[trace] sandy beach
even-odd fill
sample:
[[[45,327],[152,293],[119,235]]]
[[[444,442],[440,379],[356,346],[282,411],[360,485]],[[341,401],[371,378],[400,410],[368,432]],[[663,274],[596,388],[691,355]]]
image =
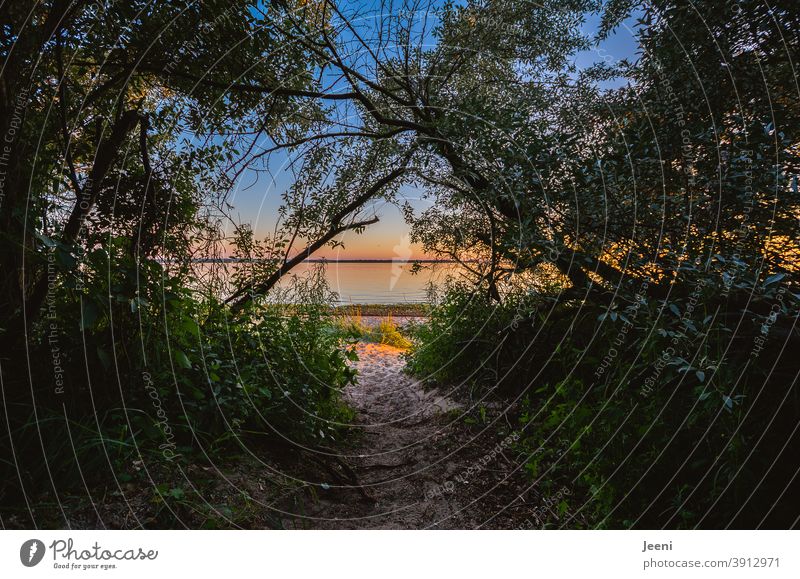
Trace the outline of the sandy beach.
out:
[[[511,487],[522,479],[512,474],[516,467],[503,452],[477,476],[469,476],[489,446],[499,442],[491,429],[473,434],[464,428],[462,414],[464,407],[435,389],[428,389],[403,372],[405,364],[402,350],[381,344],[358,343],[359,361],[354,364],[359,372],[358,384],[346,388],[345,399],[356,411],[354,426],[361,431],[352,447],[337,449],[342,459],[347,461],[358,480],[357,485],[327,484],[306,507],[307,516],[286,523],[296,528],[349,529],[506,528],[521,515],[519,508],[503,508],[520,500]]]

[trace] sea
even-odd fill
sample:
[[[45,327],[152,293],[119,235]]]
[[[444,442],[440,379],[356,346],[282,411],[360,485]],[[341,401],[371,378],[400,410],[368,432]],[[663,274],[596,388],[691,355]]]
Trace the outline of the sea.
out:
[[[285,275],[270,293],[270,298],[280,303],[287,303],[307,301],[297,289],[303,281],[321,275],[326,283],[327,291],[325,302],[339,305],[358,304],[416,304],[431,303],[449,280],[462,278],[464,271],[458,263],[445,261],[356,260],[309,260],[298,265]],[[236,260],[198,260],[195,266],[195,274],[199,276],[198,287],[208,288],[212,284],[219,294],[225,296],[234,288],[223,281],[221,287],[214,279],[230,280],[238,266]]]
[[[341,305],[350,304],[410,304],[430,302],[431,292],[441,287],[447,279],[458,276],[459,268],[456,264],[449,262],[424,262],[414,269],[412,262],[398,261],[328,261],[323,264],[316,262],[304,262],[292,270],[292,274],[299,277],[308,276],[319,266],[324,264],[324,277],[330,290],[336,294],[335,302]],[[285,286],[291,282],[291,277],[286,277],[279,285]]]

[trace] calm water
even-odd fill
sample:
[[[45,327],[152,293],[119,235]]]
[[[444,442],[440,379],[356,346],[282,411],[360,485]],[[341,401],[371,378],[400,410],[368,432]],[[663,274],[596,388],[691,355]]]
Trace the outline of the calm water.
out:
[[[425,268],[414,275],[411,271],[411,264],[398,262],[355,263],[327,262],[325,272],[325,276],[332,291],[339,295],[339,303],[348,304],[418,303],[427,301],[427,288],[430,283],[441,284],[448,275],[452,275],[458,270],[456,265],[448,263],[424,264]],[[312,263],[299,266],[292,271],[299,276],[306,275],[311,269],[319,264]]]

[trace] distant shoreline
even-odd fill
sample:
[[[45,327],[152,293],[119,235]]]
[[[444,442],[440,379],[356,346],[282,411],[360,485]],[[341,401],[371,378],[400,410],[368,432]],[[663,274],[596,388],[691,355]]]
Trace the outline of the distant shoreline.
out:
[[[334,314],[338,316],[355,317],[400,317],[427,318],[431,309],[431,305],[427,303],[404,303],[400,304],[345,304],[334,306],[333,309]]]

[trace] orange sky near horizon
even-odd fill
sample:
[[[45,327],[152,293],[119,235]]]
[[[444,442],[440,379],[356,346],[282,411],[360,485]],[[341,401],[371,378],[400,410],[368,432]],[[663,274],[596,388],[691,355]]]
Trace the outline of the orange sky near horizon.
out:
[[[353,231],[346,231],[337,238],[344,246],[326,247],[313,254],[313,258],[324,258],[332,260],[341,260],[358,259],[371,260],[378,259],[383,260],[400,259],[407,260],[436,258],[425,253],[420,245],[410,242],[409,227],[405,222],[401,211],[395,206],[382,201],[363,212],[362,217],[370,218],[373,214],[378,216],[380,221],[367,227],[361,235]],[[250,212],[251,218],[243,220],[250,223],[258,239],[263,239],[272,234],[276,222],[269,198],[255,211]],[[295,252],[301,250],[304,245],[299,241],[295,246]],[[229,249],[227,255],[232,253]],[[246,200],[252,203],[252,199]]]
[[[408,225],[404,221],[400,212],[395,206],[384,204],[377,212],[380,218],[379,222],[367,227],[361,235],[351,231],[344,232],[338,239],[345,246],[333,248],[327,247],[319,251],[315,256],[330,259],[428,259],[421,247],[410,242]]]

